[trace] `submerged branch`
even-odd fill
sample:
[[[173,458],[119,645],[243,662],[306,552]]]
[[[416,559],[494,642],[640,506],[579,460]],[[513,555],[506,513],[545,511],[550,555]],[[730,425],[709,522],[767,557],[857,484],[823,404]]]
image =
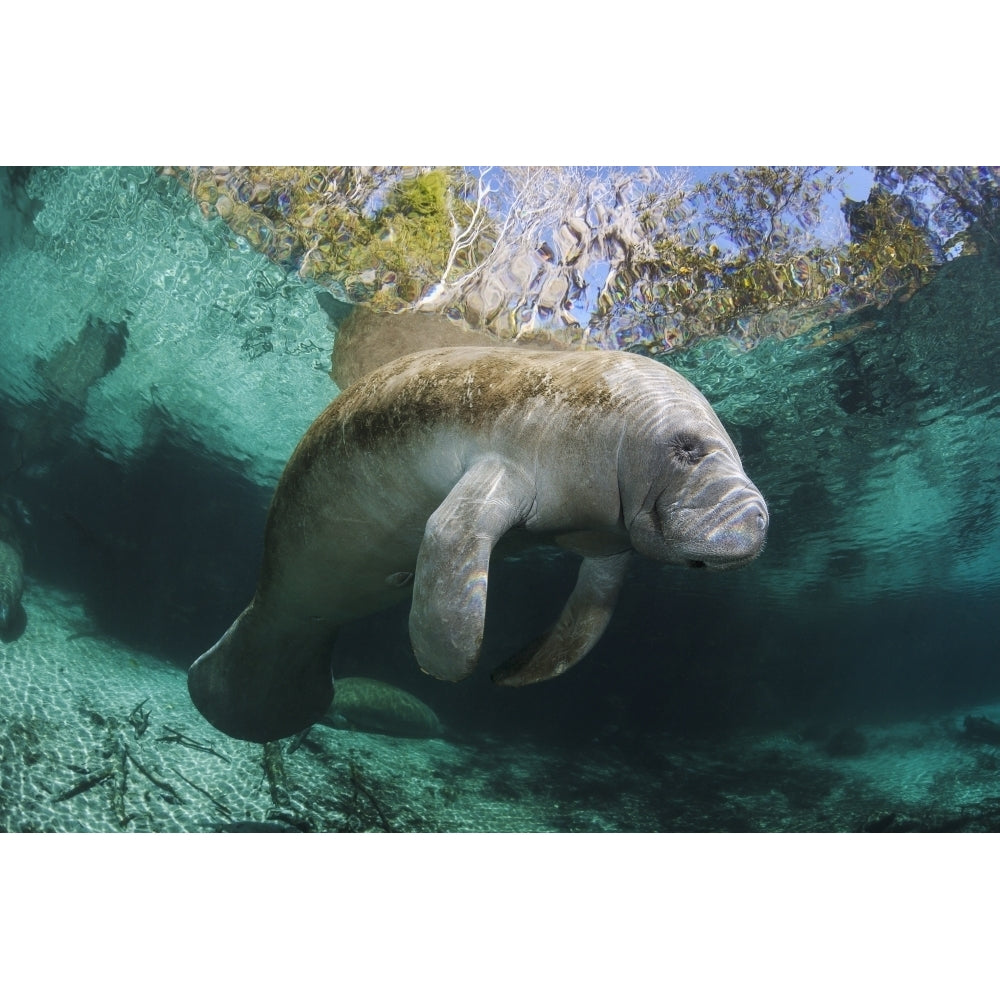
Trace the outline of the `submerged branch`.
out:
[[[227,763],[232,763],[231,759],[216,750],[210,745],[199,743],[184,734],[177,731],[167,726],[163,726],[164,731],[168,734],[158,738],[156,742],[172,742],[191,749],[195,749],[212,755],[222,760]]]
[[[99,771],[91,773],[69,789],[52,798],[52,802],[60,802],[65,801],[92,788],[111,777],[114,772],[114,765],[109,765]]]
[[[232,816],[231,810],[207,791],[183,775],[177,768],[170,767],[182,780],[208,799],[220,812],[228,818]]]
[[[270,796],[274,805],[280,808],[290,808],[290,799],[285,787],[287,781],[282,754],[281,746],[278,741],[272,741],[265,744],[263,748],[263,766],[269,789]]]
[[[184,798],[167,782],[158,778],[153,774],[134,756],[130,750],[126,750],[128,758],[137,769],[153,784],[169,794],[180,804],[184,804]]]

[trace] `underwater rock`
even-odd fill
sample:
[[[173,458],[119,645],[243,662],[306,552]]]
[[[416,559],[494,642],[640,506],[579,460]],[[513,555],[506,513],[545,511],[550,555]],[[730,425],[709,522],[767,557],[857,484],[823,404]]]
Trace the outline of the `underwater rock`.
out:
[[[442,735],[442,724],[433,710],[414,695],[385,682],[368,677],[345,677],[336,679],[334,698],[330,708],[319,723],[337,729],[356,729],[400,736],[432,738]]]
[[[26,626],[26,617],[21,601],[24,580],[23,559],[23,551],[17,532],[9,519],[0,514],[0,640],[12,641],[20,637]]]

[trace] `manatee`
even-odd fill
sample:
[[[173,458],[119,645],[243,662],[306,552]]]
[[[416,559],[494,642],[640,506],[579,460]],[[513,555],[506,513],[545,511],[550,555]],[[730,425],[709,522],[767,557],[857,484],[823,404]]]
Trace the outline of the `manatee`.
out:
[[[333,702],[319,722],[332,728],[350,728],[402,736],[431,738],[442,735],[442,726],[435,712],[417,697],[391,684],[370,677],[338,677],[336,681]]]
[[[331,355],[331,376],[341,390],[386,363],[404,355],[424,349],[465,346],[497,346],[503,344],[513,349],[556,350],[573,349],[571,334],[563,330],[543,330],[526,332],[517,340],[503,340],[487,329],[473,327],[463,321],[453,320],[440,313],[415,311],[398,314],[380,312],[358,304],[337,328]]]
[[[188,688],[195,705],[214,726],[234,737],[263,742],[294,734],[319,720],[332,701],[331,654],[338,625],[409,598],[409,638],[419,667],[437,678],[458,681],[475,668],[483,637],[490,555],[502,537],[516,533],[561,545],[583,557],[575,587],[552,629],[493,675],[498,684],[516,686],[559,676],[585,656],[605,631],[633,553],[667,564],[720,570],[748,565],[763,549],[769,520],[765,501],[744,471],[735,447],[708,401],[685,378],[656,361],[628,353],[595,351],[543,352],[496,347],[453,347],[406,354],[359,379],[333,401],[305,433],[284,470],[269,508],[258,586],[251,602],[217,643],[192,664]]]
[[[11,641],[21,636],[26,626],[26,616],[21,603],[23,591],[24,576],[21,546],[16,532],[8,519],[0,514],[0,639]]]

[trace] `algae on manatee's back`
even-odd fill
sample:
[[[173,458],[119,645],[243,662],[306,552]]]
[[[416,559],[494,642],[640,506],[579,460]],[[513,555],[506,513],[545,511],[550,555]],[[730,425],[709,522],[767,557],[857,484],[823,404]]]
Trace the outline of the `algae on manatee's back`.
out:
[[[336,678],[334,698],[329,709],[320,722],[333,728],[346,728],[373,731],[392,735],[429,738],[441,735],[443,727],[432,709],[413,695],[385,682],[365,677]]]

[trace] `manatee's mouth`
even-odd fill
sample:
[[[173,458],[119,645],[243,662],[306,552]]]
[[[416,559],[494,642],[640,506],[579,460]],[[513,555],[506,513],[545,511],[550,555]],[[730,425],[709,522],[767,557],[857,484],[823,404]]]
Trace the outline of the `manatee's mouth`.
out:
[[[687,568],[694,569],[704,569],[710,572],[725,571],[742,568],[755,561],[763,550],[763,545],[758,552],[743,556],[727,558],[693,559],[687,559],[686,564]]]

